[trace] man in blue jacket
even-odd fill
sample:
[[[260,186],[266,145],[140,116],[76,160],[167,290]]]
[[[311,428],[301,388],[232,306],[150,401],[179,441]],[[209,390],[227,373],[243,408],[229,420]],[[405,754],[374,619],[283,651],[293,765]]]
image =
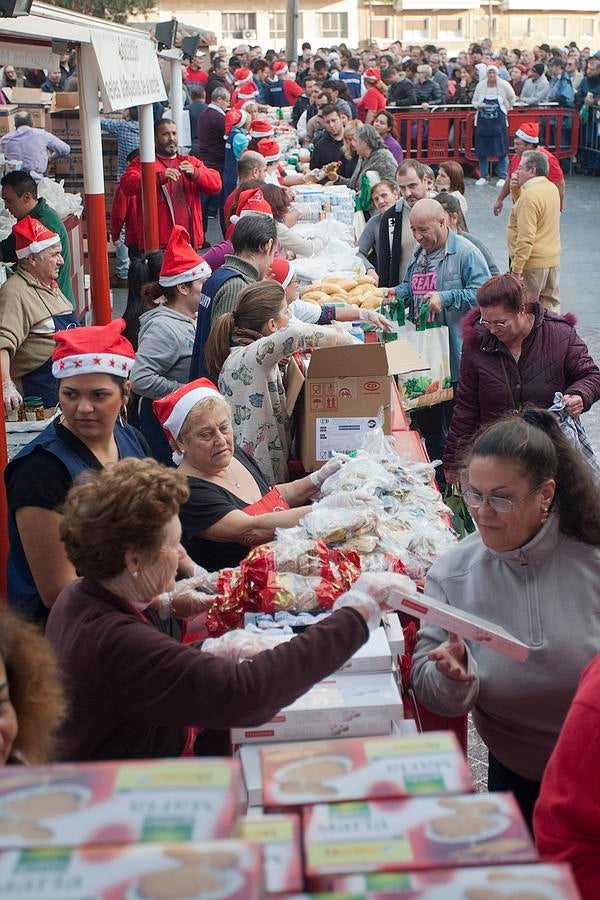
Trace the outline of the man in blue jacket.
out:
[[[404,302],[408,317],[414,322],[419,321],[421,307],[426,306],[427,319],[434,318],[449,329],[450,370],[453,388],[458,382],[462,344],[461,329],[463,316],[476,305],[477,290],[491,275],[484,257],[474,245],[448,228],[442,206],[435,200],[427,198],[416,201],[410,213],[410,227],[418,246],[406,271],[405,280],[395,288],[397,300]],[[422,433],[431,459],[440,459],[452,412],[453,400],[411,412],[411,422]]]

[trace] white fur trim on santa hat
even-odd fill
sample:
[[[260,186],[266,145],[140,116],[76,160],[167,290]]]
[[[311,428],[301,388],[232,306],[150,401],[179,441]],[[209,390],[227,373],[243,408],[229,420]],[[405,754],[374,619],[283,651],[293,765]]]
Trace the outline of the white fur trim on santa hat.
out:
[[[204,399],[211,397],[218,398],[226,403],[223,397],[217,390],[204,387],[200,387],[191,390],[184,395],[175,405],[168,419],[164,422],[162,427],[170,432],[175,439],[178,438],[179,434],[188,415],[195,405]]]
[[[539,143],[539,137],[533,136],[528,134],[524,132],[520,129],[515,132],[515,136],[528,143],[536,144]]]
[[[249,209],[243,208],[238,217],[231,216],[229,220],[233,222],[235,217],[235,222],[239,221],[243,217],[254,215],[263,215],[267,217],[273,218],[272,213],[262,212],[264,211],[253,209]]]
[[[281,159],[282,155],[280,151],[277,155],[273,156],[264,156],[265,162],[270,163],[275,162]]]
[[[211,268],[204,260],[201,264],[183,272],[172,276],[163,275],[159,276],[159,284],[163,287],[172,287],[180,284],[199,280],[200,279],[207,279],[213,273]]]
[[[52,375],[57,379],[87,374],[109,374],[124,378],[128,377],[134,363],[134,358],[110,353],[82,353],[71,356],[63,357],[53,362],[52,367]]]
[[[39,253],[51,246],[60,242],[60,238],[58,234],[53,234],[52,237],[39,241],[35,241],[25,247],[16,250],[16,255],[18,259],[22,259],[34,254]]]

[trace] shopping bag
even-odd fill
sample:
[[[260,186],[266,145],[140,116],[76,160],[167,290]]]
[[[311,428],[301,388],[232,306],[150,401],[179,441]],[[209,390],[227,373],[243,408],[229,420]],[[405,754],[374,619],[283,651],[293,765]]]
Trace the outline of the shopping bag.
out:
[[[475,526],[468,508],[461,493],[458,484],[446,485],[443,495],[443,499],[446,506],[451,510],[452,518],[452,526],[459,539],[459,540],[475,531]]]
[[[596,479],[600,479],[600,465],[581,421],[580,417],[573,417],[566,411],[563,394],[556,391],[552,404],[549,409],[557,418],[559,426],[565,438],[579,450],[591,469]]]
[[[411,342],[430,368],[429,372],[413,372],[397,376],[403,407],[407,410],[416,409],[439,404],[453,398],[453,392],[450,368],[449,327],[430,322],[424,330],[417,330],[411,322],[398,328],[398,334]]]
[[[361,210],[357,210],[354,214],[353,225],[354,233],[354,237],[356,242],[358,241],[366,225],[365,213]]]

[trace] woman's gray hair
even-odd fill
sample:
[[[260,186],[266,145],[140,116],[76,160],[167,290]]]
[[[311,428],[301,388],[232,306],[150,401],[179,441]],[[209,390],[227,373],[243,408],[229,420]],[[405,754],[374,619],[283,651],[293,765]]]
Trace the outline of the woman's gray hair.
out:
[[[366,143],[370,148],[373,151],[384,148],[383,140],[373,126],[368,124],[362,126],[357,133],[357,138]]]

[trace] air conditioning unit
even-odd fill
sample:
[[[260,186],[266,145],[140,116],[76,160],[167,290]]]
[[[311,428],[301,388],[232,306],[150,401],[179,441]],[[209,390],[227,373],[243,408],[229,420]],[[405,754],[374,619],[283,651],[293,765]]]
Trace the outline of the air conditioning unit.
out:
[[[243,31],[243,38],[246,40],[256,40],[257,38],[257,34],[256,30],[252,30],[248,29],[248,30]]]

